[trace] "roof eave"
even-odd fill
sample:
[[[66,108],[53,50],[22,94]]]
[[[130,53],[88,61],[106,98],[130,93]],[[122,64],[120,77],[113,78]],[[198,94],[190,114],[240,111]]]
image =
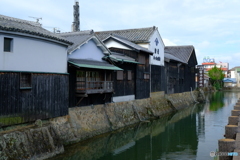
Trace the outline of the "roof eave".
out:
[[[26,33],[19,32],[15,31],[10,31],[2,30],[0,27],[0,33],[3,33],[13,35],[19,36],[28,37],[39,39],[40,39],[53,42],[56,43],[66,46],[72,45],[73,43],[69,41],[65,40],[58,40],[54,38],[50,38],[42,36],[37,35],[37,32],[36,35],[30,34],[26,32]]]

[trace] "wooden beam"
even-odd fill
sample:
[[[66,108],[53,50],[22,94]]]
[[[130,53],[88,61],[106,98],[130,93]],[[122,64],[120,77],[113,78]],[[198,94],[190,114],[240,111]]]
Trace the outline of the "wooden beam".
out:
[[[86,94],[76,94],[76,97],[88,97],[88,95]]]
[[[78,102],[76,105],[77,107],[83,99],[85,97],[82,97]]]

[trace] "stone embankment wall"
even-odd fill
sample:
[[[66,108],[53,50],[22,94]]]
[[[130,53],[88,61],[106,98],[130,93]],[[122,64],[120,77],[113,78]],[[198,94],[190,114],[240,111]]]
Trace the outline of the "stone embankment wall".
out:
[[[44,159],[55,155],[64,151],[63,145],[79,142],[80,141],[91,137],[127,126],[135,123],[153,118],[157,118],[163,115],[180,109],[188,106],[189,104],[194,103],[199,96],[199,92],[195,91],[191,94],[190,92],[176,94],[166,95],[162,92],[152,93],[151,98],[124,102],[113,103],[102,105],[98,105],[82,107],[69,108],[69,116],[59,117],[49,120],[45,126],[32,127],[21,130],[15,131],[0,132],[0,160],[10,159],[13,157],[20,157],[20,159]]]

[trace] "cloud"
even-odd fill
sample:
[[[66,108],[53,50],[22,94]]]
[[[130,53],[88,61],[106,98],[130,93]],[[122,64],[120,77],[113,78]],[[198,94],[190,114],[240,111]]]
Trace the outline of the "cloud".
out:
[[[199,42],[198,47],[199,47],[203,48],[208,47],[210,46],[210,42],[206,41],[204,41],[200,43]]]
[[[176,44],[170,40],[165,38],[163,38],[163,43],[164,41],[165,46],[176,46]]]

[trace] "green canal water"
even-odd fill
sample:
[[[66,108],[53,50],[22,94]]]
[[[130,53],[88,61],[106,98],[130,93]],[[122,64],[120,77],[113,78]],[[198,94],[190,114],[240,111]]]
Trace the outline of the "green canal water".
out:
[[[239,98],[240,98],[240,92],[218,92],[207,96],[207,102],[203,104],[195,104],[175,113],[147,123],[141,123],[110,133],[95,137],[77,144],[69,146],[65,148],[65,153],[51,159],[52,160],[196,160],[213,160],[210,156],[210,151],[216,151],[218,147],[218,139],[224,138],[225,129],[224,128],[228,122],[228,118],[231,114],[231,111]]]

